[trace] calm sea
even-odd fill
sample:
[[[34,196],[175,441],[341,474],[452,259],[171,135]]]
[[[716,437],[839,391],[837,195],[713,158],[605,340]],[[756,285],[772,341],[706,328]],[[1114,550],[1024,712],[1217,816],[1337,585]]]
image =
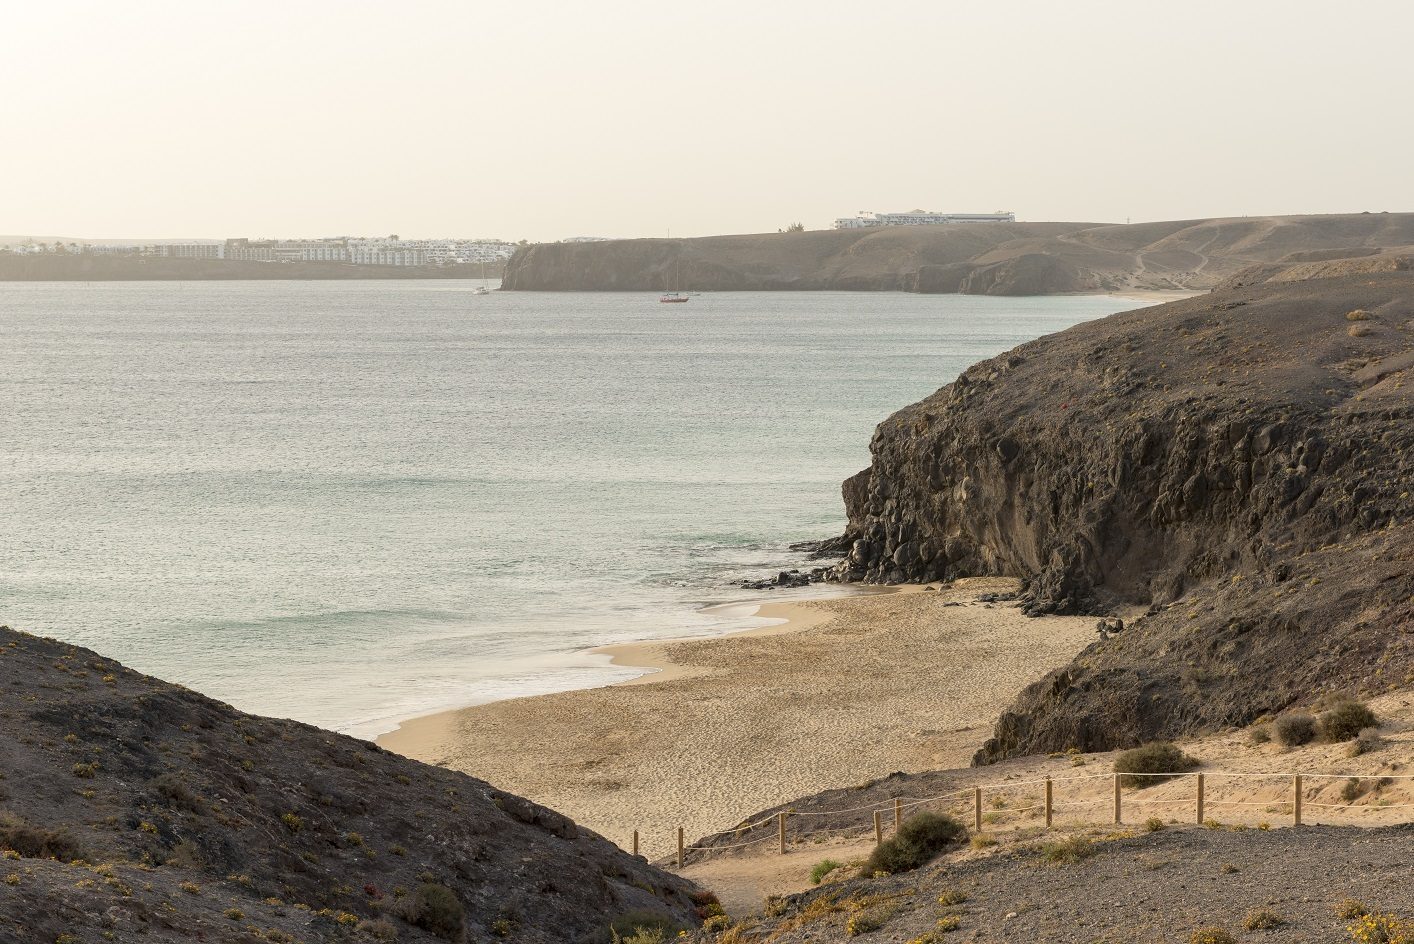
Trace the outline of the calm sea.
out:
[[[0,283],[0,508],[0,623],[76,642],[244,708],[371,736],[416,713],[510,696],[600,684],[633,674],[584,651],[603,643],[744,629],[751,608],[703,613],[702,604],[752,596],[731,581],[801,564],[784,545],[838,533],[843,523],[839,482],[867,464],[871,429],[892,411],[931,392],[972,362],[1077,322],[1135,305],[1104,296],[1025,299],[834,293],[707,294],[673,307],[644,294],[472,294],[458,282]]]

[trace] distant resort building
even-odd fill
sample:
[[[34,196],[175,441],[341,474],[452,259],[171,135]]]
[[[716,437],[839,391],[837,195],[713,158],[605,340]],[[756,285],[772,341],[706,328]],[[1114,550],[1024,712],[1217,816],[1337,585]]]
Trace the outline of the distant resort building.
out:
[[[985,222],[1015,222],[1015,213],[1000,211],[988,214],[945,213],[919,210],[905,212],[887,213],[862,212],[854,217],[837,218],[834,223],[834,229],[849,229],[894,226],[909,226]]]

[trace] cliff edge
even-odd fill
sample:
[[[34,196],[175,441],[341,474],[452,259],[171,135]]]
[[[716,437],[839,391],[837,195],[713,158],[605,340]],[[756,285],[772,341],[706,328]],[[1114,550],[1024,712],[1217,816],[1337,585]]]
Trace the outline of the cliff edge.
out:
[[[985,574],[1023,578],[1027,612],[1145,614],[1026,691],[1001,721],[978,761],[1075,746],[1094,751],[1250,721],[1322,690],[1382,690],[1414,678],[1414,284],[1414,273],[1399,269],[1248,285],[1086,323],[973,366],[936,394],[889,417],[872,437],[872,466],[844,483],[850,551],[837,576],[875,582],[927,581]]]

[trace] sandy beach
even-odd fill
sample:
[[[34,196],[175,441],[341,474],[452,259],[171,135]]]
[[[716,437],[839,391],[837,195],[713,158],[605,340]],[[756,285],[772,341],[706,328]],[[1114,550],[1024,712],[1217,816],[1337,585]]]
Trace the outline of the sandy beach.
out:
[[[890,773],[966,765],[998,714],[1023,686],[1065,662],[1093,638],[1093,619],[1054,617],[1028,619],[1008,603],[978,603],[977,596],[1014,588],[1008,580],[965,580],[938,591],[917,589],[815,601],[764,603],[758,615],[787,619],[785,624],[724,637],[612,647],[615,662],[663,669],[627,684],[498,702],[419,718],[378,739],[381,746],[414,758],[458,769],[559,810],[625,846],[637,828],[646,854],[667,854],[679,824],[691,838],[733,825],[750,811],[823,789],[850,785]]]

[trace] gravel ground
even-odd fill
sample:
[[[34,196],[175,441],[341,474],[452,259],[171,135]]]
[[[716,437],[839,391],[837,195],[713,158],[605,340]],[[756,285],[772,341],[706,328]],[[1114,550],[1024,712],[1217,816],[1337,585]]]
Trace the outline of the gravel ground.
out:
[[[1332,908],[1344,899],[1354,897],[1373,909],[1414,920],[1414,827],[1363,829],[1318,826],[1281,830],[1175,829],[1093,843],[1091,856],[1065,864],[1047,864],[1035,847],[1016,848],[997,855],[954,862],[944,860],[915,873],[831,884],[776,904],[777,915],[763,919],[739,939],[787,943],[836,941],[909,942],[934,932],[937,941],[1145,944],[1152,942],[1187,942],[1195,929],[1221,926],[1241,942],[1336,942],[1349,940],[1347,924]],[[1268,930],[1245,930],[1247,916],[1257,908],[1270,908],[1284,923]],[[851,935],[847,923],[860,914],[880,920],[881,928]],[[951,907],[938,904],[944,892],[961,892],[967,900]],[[959,919],[955,932],[939,932],[938,920],[952,913]]]

